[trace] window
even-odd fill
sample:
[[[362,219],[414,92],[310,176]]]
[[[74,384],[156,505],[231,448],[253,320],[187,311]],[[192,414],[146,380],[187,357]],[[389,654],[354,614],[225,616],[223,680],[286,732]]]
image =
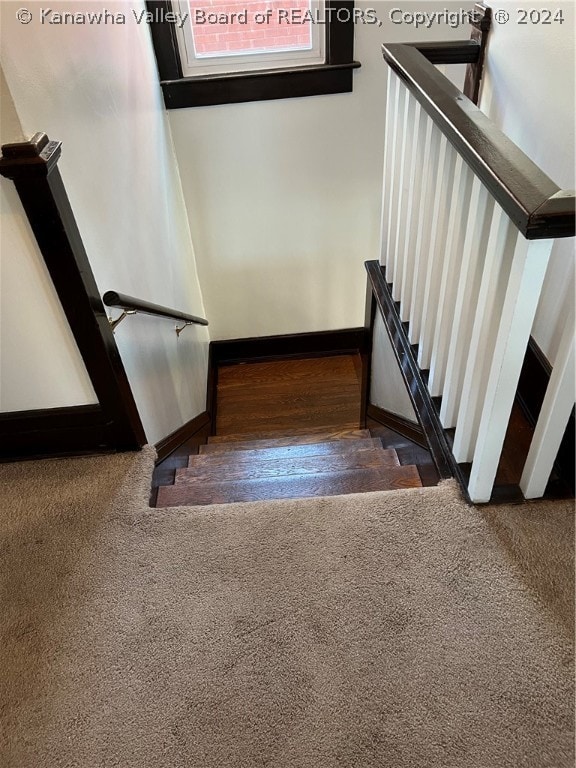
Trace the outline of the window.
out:
[[[352,91],[352,70],[360,65],[353,61],[354,3],[347,0],[184,0],[147,2],[151,30],[166,107],[176,108],[347,92]]]
[[[325,37],[320,25],[311,21],[317,19],[323,19],[326,13],[323,2],[318,0],[272,0],[267,3],[260,0],[220,0],[204,2],[181,0],[178,4],[181,15],[189,14],[188,23],[176,28],[177,37],[183,74],[188,77],[203,74],[236,72],[324,63]]]

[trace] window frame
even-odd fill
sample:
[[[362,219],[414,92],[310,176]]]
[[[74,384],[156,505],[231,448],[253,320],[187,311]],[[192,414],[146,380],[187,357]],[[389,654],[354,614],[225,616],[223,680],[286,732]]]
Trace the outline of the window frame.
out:
[[[179,48],[174,25],[164,20],[173,10],[170,0],[148,0],[145,7],[154,15],[150,27],[165,105],[169,109],[225,104],[351,92],[353,85],[353,70],[361,66],[353,59],[354,43],[354,0],[325,0],[326,16],[325,63],[227,73],[209,74],[183,77]],[[338,21],[337,16],[339,10],[349,11],[347,21]]]
[[[183,77],[190,76],[194,77],[212,74],[226,74],[235,72],[254,71],[276,68],[300,67],[325,62],[325,37],[323,25],[310,24],[310,45],[287,46],[277,49],[269,49],[263,48],[259,50],[247,49],[240,51],[227,51],[197,54],[194,38],[193,24],[187,23],[180,29],[175,29],[180,55]],[[310,7],[314,3],[314,11],[323,17],[325,5],[324,0],[306,0]],[[190,9],[190,0],[172,0],[173,7],[177,5],[182,15]]]

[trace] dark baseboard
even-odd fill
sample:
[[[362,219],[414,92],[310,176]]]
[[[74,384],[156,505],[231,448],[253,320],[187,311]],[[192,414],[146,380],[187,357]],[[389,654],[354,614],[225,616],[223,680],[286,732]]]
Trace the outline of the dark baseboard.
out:
[[[9,461],[110,452],[115,450],[115,435],[99,404],[12,412],[0,414],[0,461]]]
[[[537,421],[552,371],[552,367],[535,340],[531,337],[527,349],[518,385],[517,400],[524,414],[533,427]],[[562,440],[555,463],[556,474],[562,479],[574,494],[575,488],[575,413],[573,409]]]
[[[407,439],[428,450],[428,445],[423,431],[420,425],[410,421],[401,416],[371,404],[367,406],[367,417],[407,438]]]
[[[367,349],[368,337],[364,328],[294,334],[215,341],[210,344],[213,365],[239,363],[268,361],[284,359],[360,353]]]
[[[172,453],[184,443],[192,443],[196,441],[199,445],[205,443],[208,436],[211,432],[211,418],[209,413],[205,411],[186,423],[170,434],[158,442],[155,446],[158,455],[157,462],[162,462]]]

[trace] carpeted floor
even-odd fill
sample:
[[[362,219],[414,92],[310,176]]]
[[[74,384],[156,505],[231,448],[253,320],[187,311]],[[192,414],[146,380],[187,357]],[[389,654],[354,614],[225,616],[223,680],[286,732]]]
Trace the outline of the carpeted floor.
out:
[[[149,509],[146,502],[154,454],[148,449],[143,454],[5,465],[0,467],[1,600],[0,701],[2,718],[0,764],[6,768],[260,768],[507,768],[568,768],[573,766],[572,623],[572,504],[557,503],[483,510],[466,507],[452,481],[435,488],[339,497],[199,508]]]

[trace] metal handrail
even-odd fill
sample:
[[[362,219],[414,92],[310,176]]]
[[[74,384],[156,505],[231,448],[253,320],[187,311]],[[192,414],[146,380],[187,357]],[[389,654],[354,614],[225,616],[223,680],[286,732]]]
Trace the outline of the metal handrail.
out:
[[[112,330],[129,315],[140,313],[167,318],[178,321],[185,322],[183,326],[175,329],[178,336],[186,326],[194,324],[203,326],[207,326],[209,322],[205,319],[160,305],[138,299],[134,297],[119,293],[115,291],[107,291],[103,297],[103,303],[107,306],[122,309],[122,314],[114,320],[110,319],[110,323]]]
[[[575,234],[576,199],[574,190],[562,190],[468,98],[437,70],[432,62],[441,63],[445,55],[450,63],[468,63],[474,49],[468,40],[452,44],[441,42],[433,45],[387,44],[382,46],[384,59],[403,82],[430,117],[504,210],[515,225],[527,239],[569,237]],[[458,59],[458,46],[461,46],[462,58]]]

